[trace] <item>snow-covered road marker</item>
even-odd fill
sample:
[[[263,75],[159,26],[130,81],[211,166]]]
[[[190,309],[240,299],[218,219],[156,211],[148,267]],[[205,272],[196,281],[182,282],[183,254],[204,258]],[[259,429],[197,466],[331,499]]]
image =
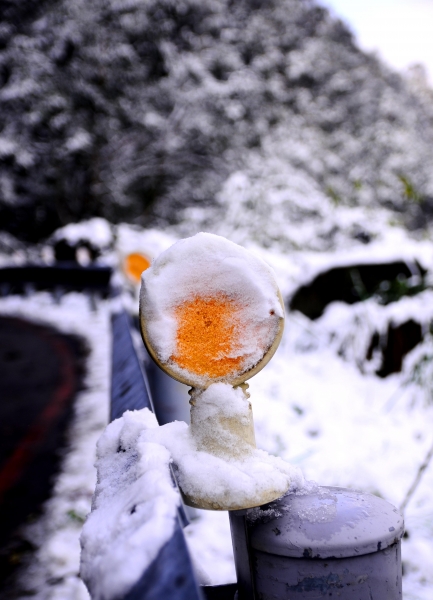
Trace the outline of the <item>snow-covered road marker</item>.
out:
[[[161,434],[173,457],[180,487],[187,505],[200,508],[222,510],[235,510],[258,506],[282,496],[289,488],[302,486],[303,479],[298,469],[256,448],[251,405],[245,382],[265,366],[277,349],[284,328],[284,305],[273,273],[268,265],[239,246],[217,235],[201,233],[193,237],[182,240],[161,254],[148,270],[143,273],[140,300],[140,322],[144,342],[150,354],[162,369],[177,380],[191,386],[191,427],[175,436]]]

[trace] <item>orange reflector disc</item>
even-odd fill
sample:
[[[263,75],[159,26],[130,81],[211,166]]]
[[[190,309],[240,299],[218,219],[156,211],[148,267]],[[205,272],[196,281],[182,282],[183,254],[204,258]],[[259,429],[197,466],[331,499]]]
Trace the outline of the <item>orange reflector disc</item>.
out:
[[[212,298],[196,297],[179,305],[175,310],[175,316],[177,323],[176,352],[171,358],[178,366],[200,376],[215,378],[228,376],[241,370],[245,359],[237,343],[242,325],[242,307],[232,299],[222,294]]]
[[[135,282],[139,284],[142,272],[149,268],[151,263],[149,259],[145,256],[139,253],[130,253],[125,259],[124,264],[124,268],[125,272],[130,279]]]

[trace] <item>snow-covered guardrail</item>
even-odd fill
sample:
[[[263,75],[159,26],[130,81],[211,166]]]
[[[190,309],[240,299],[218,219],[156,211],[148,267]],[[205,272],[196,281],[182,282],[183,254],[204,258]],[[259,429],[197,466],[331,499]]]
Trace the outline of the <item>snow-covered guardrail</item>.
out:
[[[182,530],[187,521],[170,469],[169,456],[160,456],[152,445],[143,445],[142,454],[138,455],[134,435],[137,424],[127,411],[147,408],[151,417],[153,406],[145,373],[135,351],[131,334],[131,320],[125,312],[117,312],[112,317],[112,358],[111,425],[100,441],[98,447],[98,485],[94,502],[94,511],[85,526],[82,537],[82,561],[81,574],[91,592],[92,600],[115,598],[126,600],[199,600],[203,597],[196,580]]]
[[[143,424],[129,417],[131,412],[146,408],[152,413],[159,398],[152,398],[146,372],[134,346],[132,335],[134,325],[128,313],[122,311],[112,314],[112,362],[110,419],[114,426],[99,443],[99,476],[104,482],[103,488],[112,488],[107,498],[108,515],[103,506],[94,523],[88,525],[81,540],[84,548],[81,573],[91,592],[92,600],[111,598],[127,600],[232,600],[236,591],[236,584],[200,587],[195,575],[183,532],[188,521],[171,468],[169,455],[159,457],[152,447],[145,446],[139,458],[133,429]],[[155,468],[136,468],[135,481],[129,476],[122,479],[122,473],[134,470],[140,460],[154,463]],[[113,513],[113,499],[118,496],[117,512]],[[125,436],[131,436],[129,447],[125,440]],[[134,521],[134,514],[138,519],[139,526]],[[134,489],[134,483],[141,479],[139,483]],[[156,427],[156,419],[150,425]],[[109,439],[112,448],[106,446]],[[130,524],[127,517],[132,517]]]

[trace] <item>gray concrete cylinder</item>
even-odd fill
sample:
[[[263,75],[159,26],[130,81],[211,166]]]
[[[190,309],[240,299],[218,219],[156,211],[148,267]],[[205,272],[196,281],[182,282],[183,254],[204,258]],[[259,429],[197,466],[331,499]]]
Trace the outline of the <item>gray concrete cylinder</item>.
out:
[[[231,526],[239,590],[239,600],[291,600],[328,598],[332,597],[341,600],[402,600],[400,541],[404,531],[403,518],[396,508],[377,496],[347,489],[332,487],[317,487],[312,492],[290,494],[262,507],[229,513]]]

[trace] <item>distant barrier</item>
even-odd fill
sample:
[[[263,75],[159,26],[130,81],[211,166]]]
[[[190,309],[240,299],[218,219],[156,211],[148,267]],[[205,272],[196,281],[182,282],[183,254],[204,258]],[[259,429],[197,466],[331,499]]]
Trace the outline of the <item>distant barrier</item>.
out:
[[[73,262],[50,265],[35,265],[31,264],[18,266],[9,266],[0,268],[0,294],[4,296],[11,294],[21,294],[33,291],[41,291],[46,290],[54,292],[58,290],[69,291],[85,291],[98,293],[104,296],[108,295],[112,271],[111,267],[94,265],[86,267],[82,267]]]

